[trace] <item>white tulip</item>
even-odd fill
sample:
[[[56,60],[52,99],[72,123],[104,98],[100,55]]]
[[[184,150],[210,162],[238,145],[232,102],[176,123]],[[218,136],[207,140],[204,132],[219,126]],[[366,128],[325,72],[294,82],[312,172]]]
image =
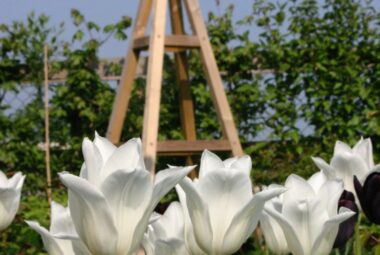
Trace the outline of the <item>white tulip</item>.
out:
[[[251,182],[249,174],[251,167],[251,157],[245,156],[238,158],[229,159],[223,162],[219,157],[209,151],[205,151],[202,156],[198,181],[193,182],[187,177],[182,181],[177,188],[181,203],[185,210],[185,243],[189,251],[193,254],[230,254],[236,252],[252,233],[256,227],[266,201],[282,193],[286,190],[281,188],[263,191],[253,195]],[[198,252],[199,248],[204,252]],[[195,239],[197,245],[193,244]],[[187,216],[190,220],[186,220]]]
[[[91,252],[98,255],[105,254],[121,255],[132,254],[139,248],[149,221],[149,217],[162,196],[166,194],[176,184],[191,171],[193,167],[176,168],[159,171],[153,181],[150,174],[145,168],[143,156],[141,152],[141,139],[132,139],[123,145],[117,148],[106,139],[96,135],[94,142],[84,139],[82,147],[85,161],[79,177],[66,173],[60,173],[60,179],[69,190],[69,207],[75,227],[80,238]]]
[[[330,164],[326,163],[323,159],[316,157],[312,158],[316,165],[331,179],[335,179],[337,178],[343,180],[344,186],[345,189],[355,194],[355,190],[353,184],[353,175],[358,176],[357,177],[362,184],[365,178],[374,167],[374,163],[372,153],[372,144],[369,138],[365,139],[361,138],[359,142],[352,148],[351,148],[346,144],[340,141],[336,142],[332,159],[331,158]]]
[[[70,240],[59,238],[68,236],[73,237],[77,236],[70,214],[69,209],[64,207],[56,202],[52,201],[51,206],[51,220],[50,229],[48,230],[35,221],[25,221],[29,226],[41,235],[45,249],[51,255],[72,255],[79,254],[83,255],[87,254],[90,255],[90,252],[86,248],[81,241],[76,238]]]
[[[25,177],[19,172],[15,174],[9,179],[6,176],[1,170],[0,172],[0,231],[2,231],[10,225],[14,218],[18,210],[20,201],[21,191]]]
[[[284,194],[282,194],[270,200],[265,203],[264,209],[262,215],[260,219],[260,225],[265,241],[265,243],[269,250],[270,250],[276,254],[286,254],[290,253],[286,240],[285,236],[281,227],[277,222],[267,211],[273,209],[277,208],[277,210],[282,211],[282,202]],[[264,187],[264,190],[269,189],[278,188],[278,185],[269,185],[269,187]]]
[[[343,185],[341,181],[335,180],[327,180],[323,173],[321,172],[315,174],[307,181],[296,175],[290,175],[286,181],[285,186],[288,190],[283,195],[282,207],[275,206],[274,208],[268,208],[267,212],[275,219],[282,228],[290,251],[295,255],[318,255],[329,254],[332,248],[338,232],[339,224],[354,215],[355,213],[345,207],[341,207],[338,214],[338,201],[343,190]]]
[[[177,202],[172,202],[167,209],[163,215],[148,226],[148,230],[145,236],[143,244],[145,250],[147,255],[185,255],[189,254],[185,247],[184,238],[184,222],[183,213],[181,205]]]

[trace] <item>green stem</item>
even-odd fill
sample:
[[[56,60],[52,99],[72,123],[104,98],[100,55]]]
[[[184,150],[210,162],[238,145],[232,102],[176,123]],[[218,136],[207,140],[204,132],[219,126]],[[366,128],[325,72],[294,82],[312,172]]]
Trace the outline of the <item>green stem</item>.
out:
[[[362,248],[360,234],[360,228],[361,214],[359,214],[358,220],[355,226],[354,239],[354,254],[357,255],[361,255],[362,253]]]

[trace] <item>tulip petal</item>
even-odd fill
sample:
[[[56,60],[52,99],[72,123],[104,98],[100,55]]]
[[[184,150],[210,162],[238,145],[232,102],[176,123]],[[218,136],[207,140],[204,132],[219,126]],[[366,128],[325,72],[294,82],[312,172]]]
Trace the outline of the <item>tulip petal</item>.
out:
[[[183,246],[183,241],[179,239],[174,238],[169,240],[163,241],[164,240],[159,240],[155,242],[155,255],[179,255],[177,254],[184,255],[189,254],[186,249],[184,245]]]
[[[263,233],[265,240],[266,245],[273,253],[278,254],[287,254],[291,251],[289,251],[284,233],[281,227],[277,222],[272,216],[268,214],[266,209],[264,209],[262,213],[262,215],[260,219],[260,227]]]
[[[71,234],[71,235],[76,234],[76,231],[73,223],[71,218],[69,208],[66,208],[59,204],[53,201],[52,200],[51,207],[51,219],[50,232],[52,235]]]
[[[318,157],[311,157],[313,161],[319,169],[321,169],[326,176],[330,179],[334,179],[335,177],[335,170],[327,163],[322,159]]]
[[[85,180],[79,177],[66,173],[59,173],[62,182],[69,190],[68,194],[69,198],[69,206],[71,215],[76,229],[79,236],[93,254],[114,254],[116,250],[117,240],[118,233],[114,224],[109,207],[103,195],[98,190],[98,189]]]
[[[0,188],[0,231],[4,230],[6,228],[10,225],[14,218],[17,212],[19,206],[20,198],[20,192],[16,191],[15,189],[9,188]]]
[[[209,209],[210,219],[213,234],[213,247],[217,247],[221,248],[224,236],[231,223],[232,219],[239,211],[246,204],[252,199],[252,187],[250,178],[246,173],[233,171],[229,169],[220,169],[219,171],[215,171],[211,174],[209,174],[200,179],[196,186],[202,199]]]
[[[345,143],[341,141],[336,141],[335,145],[334,146],[334,151],[333,156],[334,158],[337,154],[352,153],[352,149]]]
[[[103,178],[104,179],[113,172],[122,169],[126,171],[132,171],[136,169],[145,169],[145,167],[142,162],[143,162],[141,151],[141,143],[140,139],[130,139],[130,140],[116,149],[113,154],[109,157],[104,166],[102,170]]]
[[[172,167],[158,172],[155,177],[153,194],[152,201],[152,210],[156,206],[162,197],[167,193],[186,176],[189,172],[195,168],[195,166],[191,166],[187,167]]]
[[[143,238],[150,215],[152,211],[149,208],[151,203],[152,193],[152,185],[150,175],[148,171],[143,171],[135,170],[131,172],[127,172],[123,170],[119,170],[114,172],[105,179],[102,185],[101,189],[107,201],[114,219],[117,223],[118,235],[120,237],[124,237],[124,239],[118,239],[118,252],[121,254],[125,254],[129,251],[133,251],[137,249]]]
[[[297,206],[294,211],[295,216],[291,220],[285,215],[278,212],[272,208],[268,208],[266,212],[276,220],[281,227],[283,231],[287,235],[285,235],[289,250],[295,255],[301,255],[306,254],[307,249],[304,248],[303,245],[307,245],[306,241],[310,244],[310,240],[304,241],[306,239],[300,240],[301,237],[308,238],[308,232],[305,237],[305,233],[301,232],[306,229],[296,227],[292,225],[294,218],[297,218],[297,221],[306,219],[308,212],[305,203]]]
[[[233,162],[230,168],[236,169],[240,171],[241,171],[249,176],[252,168],[252,162],[251,158],[247,155],[245,155],[241,157],[236,159],[237,160]]]
[[[184,220],[182,208],[179,202],[172,202],[167,209],[164,214],[160,218],[160,219],[156,221],[152,224],[155,232],[160,238],[164,240],[169,239],[175,237],[183,237],[184,233]]]
[[[259,220],[262,214],[265,202],[281,194],[287,190],[284,188],[272,188],[274,189],[266,190],[262,191],[254,195],[250,201],[234,216],[227,230],[223,240],[223,244],[222,249],[226,254],[236,252],[240,247],[252,233],[256,227]]]
[[[199,178],[202,178],[210,172],[221,168],[225,168],[223,161],[215,154],[207,150],[204,150],[201,157],[201,163],[199,173]]]
[[[356,213],[345,207],[341,207],[338,214],[336,216],[332,217],[323,224],[322,230],[319,235],[314,242],[312,249],[312,254],[318,255],[319,254],[329,254],[332,248],[339,229],[339,224],[343,222],[353,216]]]
[[[361,138],[359,142],[353,147],[353,152],[356,153],[362,157],[367,164],[368,169],[372,169],[374,166],[373,155],[373,151],[371,139],[368,138],[366,139]]]
[[[104,163],[100,152],[95,144],[87,138],[86,137],[83,141],[82,146],[82,152],[84,157],[85,163],[85,164],[82,168],[81,172],[81,176],[85,177],[88,181],[94,185],[98,186],[100,182],[101,170]]]
[[[186,194],[186,200],[188,212],[192,222],[196,240],[199,246],[207,253],[211,254],[211,251],[209,249],[212,243],[212,237],[213,235],[210,222],[210,217],[207,205],[205,203],[198,192],[194,187],[191,181],[187,176],[179,184],[180,186]]]
[[[57,255],[74,255],[72,245],[70,240],[66,240],[55,238],[54,238],[52,234],[44,228],[40,226],[40,224],[34,221],[25,221],[30,227],[38,233],[39,233],[42,239],[45,248],[48,253],[48,254]]]
[[[307,180],[307,181],[311,186],[315,192],[318,192],[321,188],[323,184],[327,181],[327,177],[326,176],[323,172],[324,171],[320,171],[315,173]]]
[[[354,191],[352,180],[352,176],[357,175],[360,181],[366,175],[369,170],[366,164],[363,159],[359,156],[354,154],[338,154],[332,158],[331,162],[331,166],[336,170],[337,176],[343,180],[345,189],[349,191]]]
[[[379,208],[380,202],[380,165],[374,168],[375,171],[371,172],[366,178],[362,188],[360,188],[360,183],[355,176],[354,182],[356,191],[358,195],[360,203],[362,207],[363,211],[369,220],[376,224],[380,224],[380,212]]]
[[[94,143],[95,145],[98,149],[102,157],[104,163],[105,162],[106,162],[114,152],[117,148],[114,144],[113,144],[107,139],[103,137],[99,136],[100,135],[96,132],[95,131],[95,136]]]
[[[0,187],[7,187],[8,183],[8,179],[5,174],[1,171],[0,172]]]
[[[283,201],[287,201],[284,205],[283,211],[284,209],[286,212],[286,206],[288,205],[293,206],[299,202],[299,199],[304,199],[311,196],[315,196],[315,192],[314,190],[308,182],[301,177],[297,175],[293,174],[291,174],[287,179],[285,183],[285,187],[289,189],[288,190],[283,196],[284,196]]]
[[[176,189],[182,208],[183,212],[184,222],[184,236],[185,244],[191,255],[192,254],[203,255],[207,255],[199,246],[195,239],[193,228],[189,214],[188,207],[187,209],[186,195],[182,188],[181,189],[180,185],[176,185],[175,189]]]

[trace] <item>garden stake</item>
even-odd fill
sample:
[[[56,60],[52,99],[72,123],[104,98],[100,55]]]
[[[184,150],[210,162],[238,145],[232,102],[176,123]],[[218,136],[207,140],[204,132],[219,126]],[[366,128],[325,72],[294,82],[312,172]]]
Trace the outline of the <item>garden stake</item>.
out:
[[[47,189],[46,189],[48,201],[48,202],[50,206],[52,198],[51,181],[50,156],[50,148],[49,127],[49,110],[48,83],[48,46],[46,43],[44,46],[44,90],[45,98],[44,103],[45,117],[45,157],[46,169],[47,185]]]

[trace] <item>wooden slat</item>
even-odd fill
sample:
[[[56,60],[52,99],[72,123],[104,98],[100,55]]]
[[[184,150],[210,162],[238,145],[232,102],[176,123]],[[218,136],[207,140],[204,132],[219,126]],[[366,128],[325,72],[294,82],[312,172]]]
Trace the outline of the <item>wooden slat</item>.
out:
[[[157,148],[157,152],[161,154],[178,154],[185,153],[183,154],[195,153],[199,153],[206,149],[217,152],[231,151],[231,147],[228,140],[212,140],[208,141],[204,140],[196,140],[192,141],[180,140],[173,140],[171,141],[158,141]]]
[[[182,35],[167,35],[164,40],[165,46],[165,50],[169,51],[173,51],[173,49],[184,49],[199,48],[200,46],[198,38],[194,36]],[[150,42],[150,36],[143,36],[135,39],[133,44],[135,50],[146,50],[149,48]]]
[[[185,0],[187,10],[193,32],[199,37],[202,60],[208,82],[209,83],[212,97],[216,110],[219,121],[222,126],[223,134],[231,142],[232,151],[234,156],[239,156],[243,155],[243,152],[238,135],[231,110],[225,93],[223,85],[213,52],[209,39],[206,27],[201,12],[199,4],[197,0]]]
[[[154,170],[156,158],[156,154],[158,131],[161,90],[161,84],[163,68],[165,24],[166,10],[167,0],[153,0],[153,22],[152,31],[149,44],[150,45],[149,52],[148,70],[147,77],[146,93],[144,113],[143,132],[142,136],[143,144],[143,151],[145,159],[146,168],[154,175]]]
[[[123,68],[121,79],[115,99],[112,112],[109,123],[107,131],[107,138],[112,142],[116,144],[120,141],[120,137],[127,111],[132,89],[133,84],[136,73],[136,70],[139,57],[139,52],[134,51],[132,42],[129,47]],[[143,36],[145,32],[147,24],[152,3],[151,0],[141,0],[132,36],[134,38]]]
[[[190,86],[189,79],[187,57],[187,51],[183,51],[174,54],[175,60],[175,66],[177,79],[179,99],[180,109],[180,113],[182,132],[185,139],[189,141],[193,141],[196,140],[196,134],[195,119],[194,108]],[[185,35],[182,7],[182,0],[170,0],[170,15],[171,21],[172,33],[176,35]],[[186,165],[194,165],[192,158],[188,153],[186,160]],[[197,177],[196,171],[194,170],[190,173],[190,177],[193,179]]]

